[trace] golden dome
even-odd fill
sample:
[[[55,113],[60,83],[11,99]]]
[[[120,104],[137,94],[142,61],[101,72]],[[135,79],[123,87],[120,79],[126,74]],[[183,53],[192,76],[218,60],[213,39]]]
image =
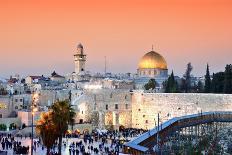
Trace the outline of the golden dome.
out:
[[[150,51],[152,52],[149,52],[143,56],[139,63],[139,69],[165,69],[166,71],[167,67],[167,64],[165,60],[161,55],[154,51]]]

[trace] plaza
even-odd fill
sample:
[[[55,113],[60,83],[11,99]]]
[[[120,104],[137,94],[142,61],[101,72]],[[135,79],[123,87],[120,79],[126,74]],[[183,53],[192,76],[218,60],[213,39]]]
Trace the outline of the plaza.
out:
[[[142,134],[146,131],[143,130],[131,129],[126,129],[120,132],[116,131],[111,132],[105,131],[99,131],[96,133],[81,135],[71,135],[67,134],[66,137],[63,137],[62,144],[62,154],[67,155],[80,155],[84,154],[95,155],[107,155],[122,154],[122,147],[124,143],[129,141]],[[26,147],[28,151],[26,152],[31,155],[31,139],[29,135],[17,135],[13,136],[12,134],[2,133],[0,136],[0,150],[7,151],[7,154],[15,154],[17,149],[22,147]],[[39,138],[34,138],[33,143],[33,154],[37,155],[46,154],[47,151],[45,146],[43,146]],[[57,142],[51,149],[51,154],[58,154]]]

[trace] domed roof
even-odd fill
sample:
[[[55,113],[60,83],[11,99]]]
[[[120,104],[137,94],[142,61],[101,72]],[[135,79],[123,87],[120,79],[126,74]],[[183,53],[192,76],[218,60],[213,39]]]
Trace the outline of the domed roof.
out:
[[[154,51],[149,51],[151,52],[146,53],[141,59],[139,63],[139,69],[156,69],[154,68],[161,69],[167,69],[167,64],[164,58],[158,53]]]
[[[83,46],[80,42],[77,46],[77,48],[82,48],[83,50]]]

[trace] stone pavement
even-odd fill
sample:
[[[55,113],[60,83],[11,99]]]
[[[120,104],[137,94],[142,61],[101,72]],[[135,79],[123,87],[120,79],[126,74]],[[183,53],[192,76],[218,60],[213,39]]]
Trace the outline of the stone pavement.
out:
[[[77,138],[63,138],[63,141],[66,141],[66,147],[62,146],[62,155],[68,155],[70,154],[69,151],[69,145],[74,142],[78,142],[82,140],[82,143],[83,141],[83,139]],[[30,148],[31,144],[31,140],[30,138],[26,138],[26,140],[23,136],[22,140],[20,137],[16,137],[15,139],[16,141],[20,141],[22,144],[22,146],[27,146],[25,147],[29,146]],[[32,153],[35,155],[45,155],[46,153],[46,149],[45,147],[43,151],[41,146],[40,146],[35,149],[37,150]],[[88,146],[90,145],[83,143],[87,152],[89,152],[92,154],[90,155],[94,155],[94,153],[90,150],[88,151]],[[99,149],[99,146],[100,142],[96,142],[94,141],[92,145],[94,147]],[[13,155],[13,149],[8,149],[6,154]],[[109,142],[107,142],[109,143],[104,146],[108,146],[110,149],[110,150],[114,149],[114,145],[113,147],[111,147],[111,143]],[[97,154],[102,155],[107,154],[103,152],[100,152]],[[2,150],[2,146],[0,144],[0,150]],[[29,154],[31,154],[31,149],[29,149]],[[39,140],[37,139],[33,139],[37,141]],[[55,151],[57,151],[58,152],[56,147]],[[79,155],[82,155],[80,152]],[[73,155],[73,153],[71,153],[71,155]]]

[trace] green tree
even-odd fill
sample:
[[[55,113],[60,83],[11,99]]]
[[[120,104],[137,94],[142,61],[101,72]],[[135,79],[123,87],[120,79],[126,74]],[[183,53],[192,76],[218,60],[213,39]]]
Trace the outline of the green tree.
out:
[[[7,126],[4,124],[0,124],[0,131],[6,131],[7,130]]]
[[[176,93],[178,90],[178,85],[174,77],[174,75],[173,70],[172,72],[165,84],[165,92],[168,93]]]
[[[225,70],[225,74],[224,72],[225,77],[224,82],[224,93],[229,94],[231,94],[232,92],[232,65],[230,64],[231,65],[226,65]]]
[[[203,93],[203,83],[199,80],[197,84],[197,92],[201,93],[202,91]]]
[[[224,72],[220,72],[213,74],[211,85],[211,92],[214,93],[223,93],[224,89],[224,79],[225,77]]]
[[[189,64],[188,62],[186,71],[184,75],[184,80],[182,84],[183,84],[183,86],[185,93],[188,93],[190,91],[191,87],[191,73],[193,69],[192,65],[191,64],[190,62]]]
[[[207,63],[207,66],[205,78],[205,83],[204,92],[206,93],[210,93],[211,91],[211,82],[209,69],[209,65]]]
[[[66,101],[59,101],[53,104],[52,107],[52,113],[53,121],[56,126],[58,130],[59,143],[58,148],[58,154],[61,155],[62,139],[62,138],[65,134],[65,133],[68,129],[68,125],[73,125],[75,121],[75,116],[76,114],[74,110],[71,106],[71,105],[68,100],[64,100]]]
[[[154,90],[156,87],[156,83],[155,79],[150,79],[147,84],[144,85],[145,90],[150,90],[150,89]]]
[[[15,130],[16,128],[16,124],[15,123],[11,123],[9,127],[10,130]]]
[[[58,137],[58,130],[59,130],[55,124],[54,123],[52,119],[52,112],[50,111],[51,112],[41,113],[40,118],[37,122],[36,127],[36,131],[39,136],[40,136],[45,147],[46,146],[47,148],[47,155],[51,152],[50,151],[51,148],[54,144]]]

